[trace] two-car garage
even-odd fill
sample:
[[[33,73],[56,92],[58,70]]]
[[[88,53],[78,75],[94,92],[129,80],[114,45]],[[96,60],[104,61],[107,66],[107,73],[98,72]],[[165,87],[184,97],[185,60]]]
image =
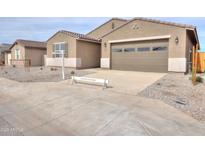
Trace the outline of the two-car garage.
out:
[[[111,69],[120,70],[136,71],[153,72],[168,72],[168,59],[169,43],[169,39],[159,39],[157,40],[132,41],[126,42],[110,42],[111,44]]]
[[[104,68],[116,70],[126,70],[130,71],[151,72],[176,72],[187,73],[189,70],[189,66],[191,62],[190,54],[194,45],[199,44],[196,28],[195,26],[168,22],[153,19],[141,18],[133,18],[133,19],[114,29],[105,34],[101,38],[101,68]]]

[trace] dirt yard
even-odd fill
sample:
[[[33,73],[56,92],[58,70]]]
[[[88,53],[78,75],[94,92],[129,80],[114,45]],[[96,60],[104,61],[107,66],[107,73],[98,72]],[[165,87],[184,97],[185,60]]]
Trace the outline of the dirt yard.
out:
[[[194,87],[189,79],[191,75],[187,75],[175,73],[169,73],[156,82],[150,86],[148,86],[145,90],[141,91],[138,95],[142,96],[161,100],[168,104],[173,106],[192,116],[196,119],[198,120],[205,121],[205,83],[199,83],[196,85]]]
[[[0,70],[0,77],[5,77],[5,78],[21,82],[50,82],[61,81],[62,79],[61,72],[61,68],[51,69],[52,68],[38,67],[32,67],[29,69],[22,68],[18,67],[19,68],[7,67],[1,67]],[[89,74],[94,73],[93,71],[83,70],[74,70],[69,68],[65,68],[65,78],[68,79],[69,79],[71,75],[71,71],[75,71],[76,74],[74,75],[81,76]]]

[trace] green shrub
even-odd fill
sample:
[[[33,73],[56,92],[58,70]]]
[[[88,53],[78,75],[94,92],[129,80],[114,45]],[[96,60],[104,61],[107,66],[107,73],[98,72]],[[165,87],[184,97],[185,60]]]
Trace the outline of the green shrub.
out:
[[[50,70],[51,71],[56,71],[58,69],[56,68],[51,67]]]
[[[196,78],[196,82],[203,83],[204,81],[204,79],[202,77],[198,76]]]
[[[76,72],[72,70],[70,73],[72,75],[76,74],[74,73]]]

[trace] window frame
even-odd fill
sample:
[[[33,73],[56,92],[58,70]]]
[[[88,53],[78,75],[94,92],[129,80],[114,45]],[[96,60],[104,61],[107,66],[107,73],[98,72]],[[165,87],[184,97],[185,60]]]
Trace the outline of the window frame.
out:
[[[126,47],[126,48],[125,47],[123,51],[126,53],[135,52],[136,52],[136,48],[132,47],[134,48],[130,47]],[[126,49],[134,49],[135,50],[130,50],[126,51]]]
[[[161,52],[168,51],[168,47],[166,46],[154,46],[153,48],[152,46],[152,51],[155,52]],[[154,48],[167,48],[164,50],[165,49],[161,50],[163,49],[158,50],[154,50]]]
[[[18,60],[20,59],[20,49],[15,49],[15,59]]]
[[[137,50],[135,51],[140,52],[150,52],[151,51],[151,47],[137,47]],[[148,50],[138,50],[140,49],[150,49]]]
[[[112,52],[119,53],[125,52],[124,51],[124,49],[122,48],[112,48]],[[118,50],[122,50],[120,51],[113,51],[118,49]]]
[[[67,57],[67,53],[65,53],[69,51],[67,50],[66,49],[66,44],[67,46],[69,45],[65,42],[56,42],[58,43],[53,43],[53,47],[52,56],[54,58],[62,58],[62,53],[64,53],[64,57]],[[62,43],[64,45],[64,49],[62,49]],[[58,44],[60,46],[58,48],[60,49],[55,48],[57,47]]]

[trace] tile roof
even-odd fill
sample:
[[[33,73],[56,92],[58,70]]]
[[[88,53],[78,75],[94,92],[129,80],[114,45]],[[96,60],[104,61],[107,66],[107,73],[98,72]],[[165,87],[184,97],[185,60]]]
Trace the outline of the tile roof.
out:
[[[87,41],[100,43],[100,41],[101,40],[97,39],[87,36],[86,35],[74,32],[63,30],[61,30],[57,32],[51,37],[46,41],[48,41],[52,38],[59,33],[62,33],[72,37],[78,39],[86,40]]]
[[[7,44],[3,43],[5,44],[0,44],[0,52],[4,52],[4,51],[9,49],[11,45],[12,44]]]
[[[156,23],[169,25],[178,27],[187,28],[197,28],[195,26],[186,24],[182,24],[173,22],[164,21],[155,19],[147,18],[140,17],[136,17],[132,20],[139,20],[151,22]]]
[[[80,39],[84,39],[90,41],[101,42],[99,41],[101,40],[97,39],[87,36],[86,35],[74,32],[64,30],[60,30],[62,31],[58,31],[60,32],[75,38]]]
[[[35,41],[27,40],[17,39],[19,40],[16,40],[10,48],[10,49],[16,44],[20,44],[26,47],[37,48],[41,48],[46,49],[46,42]]]
[[[101,37],[102,39],[105,35],[106,36],[116,30],[119,29],[124,26],[135,20],[139,20],[144,21],[155,23],[168,25],[173,26],[184,28],[186,28],[195,29],[196,27],[192,25],[182,24],[171,22],[163,21],[155,19],[140,17],[136,17],[132,19],[127,21],[126,23],[118,27],[117,28],[110,31]]]

